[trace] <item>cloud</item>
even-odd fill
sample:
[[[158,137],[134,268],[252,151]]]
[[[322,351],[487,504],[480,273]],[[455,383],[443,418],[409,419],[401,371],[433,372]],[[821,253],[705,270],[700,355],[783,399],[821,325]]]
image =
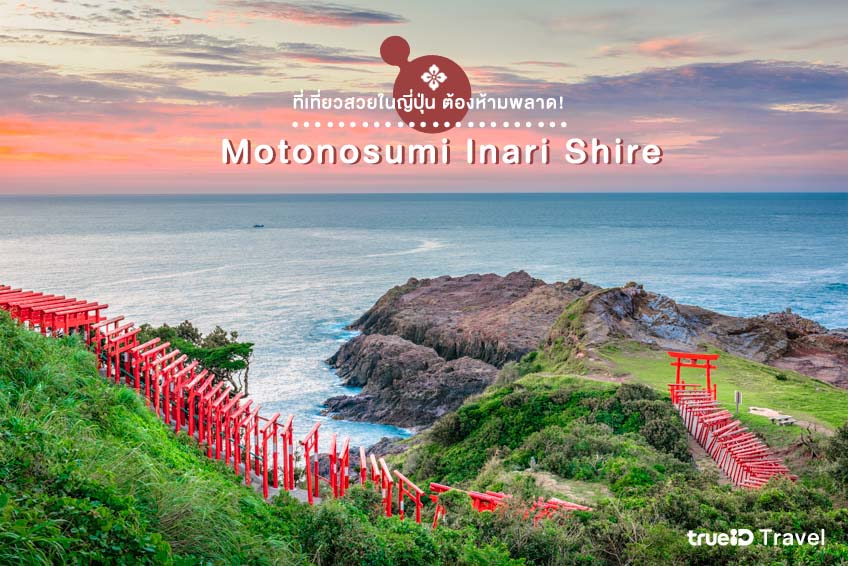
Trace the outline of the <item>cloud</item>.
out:
[[[848,44],[848,34],[832,36],[822,37],[810,41],[787,46],[787,49],[794,50],[805,50],[840,47]]]
[[[376,10],[361,8],[334,3],[312,2],[308,3],[275,1],[271,0],[243,0],[227,2],[229,6],[244,11],[251,17],[295,22],[313,25],[323,25],[341,27],[348,27],[372,24],[390,24],[407,23],[407,19],[397,14]]]
[[[384,64],[381,58],[374,56],[359,55],[357,51],[345,48],[334,47],[310,43],[297,43],[285,42],[278,45],[279,50],[288,58],[303,62],[326,64],[357,65],[380,65]]]
[[[220,93],[184,88],[172,79],[154,79],[148,75],[116,74],[87,77],[61,74],[49,66],[0,60],[0,106],[5,114],[47,115],[82,116],[101,116],[130,113],[144,114],[143,103],[159,100],[178,100],[195,104],[226,101],[230,98]]]
[[[554,61],[532,60],[527,60],[525,61],[514,62],[514,65],[523,66],[537,66],[555,68],[571,68],[576,66],[570,63]]]
[[[684,58],[717,57],[735,55],[742,53],[741,49],[728,46],[711,44],[697,38],[675,37],[658,37],[639,42],[634,49],[638,54],[660,58]]]
[[[130,7],[122,6],[109,8],[105,10],[98,11],[101,6],[97,4],[80,3],[79,6],[87,8],[91,12],[84,15],[72,14],[55,10],[43,9],[24,3],[18,5],[19,9],[28,10],[30,16],[38,19],[94,22],[100,23],[121,24],[147,22],[158,20],[166,20],[173,24],[180,24],[184,21],[200,22],[204,19],[177,12],[146,5]],[[58,3],[66,3],[62,1]]]
[[[606,107],[610,111],[618,111],[622,105],[642,109],[641,115],[649,114],[643,110],[652,107],[657,115],[691,113],[694,108],[713,108],[725,111],[765,109],[774,104],[826,104],[845,99],[848,92],[848,68],[835,65],[814,65],[802,63],[774,61],[744,61],[729,63],[699,63],[673,67],[656,68],[621,76],[596,76],[569,86],[566,92],[567,99],[598,107]]]
[[[549,30],[559,32],[567,32],[581,34],[599,34],[607,36],[611,33],[620,34],[626,29],[637,23],[645,20],[647,14],[645,9],[614,9],[612,10],[601,10],[588,13],[570,13],[564,17],[557,17],[540,20],[541,24]]]
[[[679,117],[671,116],[640,116],[632,119],[631,122],[639,124],[679,124],[689,122],[689,120]]]
[[[781,112],[791,112],[833,114],[841,113],[841,109],[837,106],[833,104],[818,104],[795,103],[791,104],[774,104],[768,107],[769,109]]]
[[[253,75],[268,74],[268,68],[262,65],[205,63],[192,61],[190,62],[175,62],[164,65],[164,67],[183,71],[197,71],[210,74],[230,75],[235,74]]]
[[[170,59],[190,59],[197,63],[171,62],[163,66],[177,69],[219,73],[227,69],[226,65],[230,65],[233,72],[245,74],[270,68],[268,64],[274,61],[285,62],[287,68],[297,67],[299,63],[347,66],[384,65],[382,59],[376,56],[365,55],[355,50],[313,43],[283,42],[274,47],[231,38],[224,38],[206,34],[183,34],[142,36],[58,30],[30,29],[26,31],[40,34],[33,38],[18,38],[17,41],[52,44],[51,37],[60,37],[62,43],[69,43],[150,50]],[[255,61],[262,61],[267,64],[259,65]],[[0,41],[4,41],[4,36],[0,36]]]
[[[146,22],[159,19],[166,20],[174,24],[180,24],[184,21],[189,21],[200,22],[205,20],[202,18],[191,16],[181,13],[148,6],[136,8],[128,8],[116,7],[110,8],[107,12],[91,16],[90,18],[100,22],[108,23]]]

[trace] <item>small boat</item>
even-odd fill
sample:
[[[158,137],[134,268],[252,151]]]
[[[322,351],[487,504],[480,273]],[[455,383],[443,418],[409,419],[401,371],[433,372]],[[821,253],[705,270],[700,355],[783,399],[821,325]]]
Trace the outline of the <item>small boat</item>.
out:
[[[266,226],[263,224],[255,224],[254,223],[253,228],[263,228]]]

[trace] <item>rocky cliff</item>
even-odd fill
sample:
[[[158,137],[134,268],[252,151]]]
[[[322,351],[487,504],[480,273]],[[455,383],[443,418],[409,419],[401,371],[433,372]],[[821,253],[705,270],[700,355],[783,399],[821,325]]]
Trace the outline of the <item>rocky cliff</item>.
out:
[[[456,409],[468,396],[478,393],[494,380],[500,367],[545,344],[566,342],[573,352],[589,352],[613,340],[630,340],[662,349],[699,350],[709,343],[735,355],[792,370],[848,388],[848,333],[830,331],[809,320],[788,312],[749,318],[734,317],[677,302],[634,283],[606,290],[577,279],[548,284],[521,271],[502,276],[493,274],[411,280],[392,289],[351,326],[363,334],[342,347],[328,362],[347,384],[364,388],[360,395],[329,398],[326,410],[344,418],[387,423],[410,427],[428,426],[444,413]]]
[[[575,299],[600,288],[577,279],[549,284],[520,270],[503,277],[493,274],[452,277],[446,276],[424,280],[411,279],[404,285],[393,288],[351,326],[367,334],[397,335],[417,344],[432,348],[442,357],[449,360],[466,356],[481,360],[499,367],[508,360],[515,360],[538,347],[566,306]]]
[[[697,350],[708,344],[738,356],[779,367],[793,370],[844,387],[848,387],[848,335],[840,331],[830,331],[813,321],[788,312],[746,318],[729,316],[698,307],[678,303],[668,297],[647,291],[636,283],[622,287],[596,291],[581,299],[579,324],[563,324],[562,319],[551,330],[549,341],[562,337],[584,349],[591,349],[613,340],[630,340],[664,349]]]
[[[345,419],[360,421],[373,421],[413,428],[430,424],[446,413],[457,409],[467,397],[482,392],[494,379],[498,370],[492,365],[466,356],[448,361],[441,357],[431,348],[415,344],[398,336],[374,335],[359,335],[343,346],[328,362],[335,368],[345,384],[364,388],[357,396],[339,396],[328,399],[325,403],[329,411]]]

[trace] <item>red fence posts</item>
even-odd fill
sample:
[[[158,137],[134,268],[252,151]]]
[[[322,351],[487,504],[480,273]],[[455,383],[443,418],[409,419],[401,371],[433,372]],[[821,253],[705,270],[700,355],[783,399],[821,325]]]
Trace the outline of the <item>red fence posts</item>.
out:
[[[431,482],[429,488],[431,501],[435,504],[434,516],[432,526],[433,530],[437,527],[439,522],[446,514],[446,508],[439,503],[439,495],[452,489],[448,486],[433,482]]]
[[[681,383],[681,367],[704,369],[706,373],[706,389],[710,394],[715,395],[716,391],[711,382],[711,371],[717,367],[710,363],[716,360],[721,356],[717,354],[689,353],[685,352],[670,351],[666,353],[671,357],[676,359],[670,365],[676,368],[676,384]]]
[[[209,439],[208,452],[210,459],[213,453],[216,460],[221,460],[222,427],[221,422],[222,405],[230,398],[230,388],[222,383],[223,386],[216,396],[210,401],[209,408]],[[236,454],[238,454],[238,446],[236,443]]]
[[[380,467],[381,490],[386,516],[387,517],[392,517],[392,493],[394,485],[394,481],[386,463],[384,459],[380,457],[379,461]]]
[[[257,405],[253,410],[246,418],[244,422],[244,458],[245,484],[250,485],[252,476],[251,469],[251,436],[258,428],[258,418],[259,408]]]
[[[283,458],[284,462],[283,466],[284,476],[284,489],[290,491],[295,489],[294,448],[293,415],[289,415],[281,433],[281,439],[283,446]]]
[[[368,469],[368,465],[366,460],[365,449],[364,447],[360,446],[359,450],[360,454],[360,482],[363,487],[367,484]]]
[[[188,386],[189,391],[188,404],[188,434],[195,437],[195,431],[199,431],[197,435],[199,441],[200,436],[199,432],[200,418],[199,406],[200,402],[199,396],[210,386],[214,378],[213,376],[208,376],[208,370],[203,370]]]
[[[773,476],[783,475],[796,480],[779,458],[774,458],[770,449],[717,402],[717,385],[711,382],[711,369],[716,369],[710,362],[716,359],[719,355],[695,354],[668,352],[670,356],[678,360],[670,365],[677,366],[679,372],[680,367],[698,367],[706,370],[707,382],[705,387],[679,383],[669,385],[673,403],[679,412],[687,429],[737,487],[761,487]],[[697,360],[703,360],[706,364],[699,364]]]
[[[317,457],[318,449],[318,431],[321,423],[315,423],[310,431],[300,443],[304,449],[305,466],[306,476],[306,485],[309,505],[314,504],[314,497],[320,497],[318,474],[318,461]],[[313,454],[315,455],[314,470],[313,469]]]
[[[223,442],[224,460],[229,464],[231,455],[235,452],[235,446],[238,442],[238,431],[234,424],[241,414],[248,410],[250,406],[250,401],[239,407],[239,403],[243,396],[243,393],[238,393],[223,405],[217,417],[216,423],[223,433]]]
[[[272,439],[274,487],[278,488],[277,477],[277,453],[278,433],[277,435],[279,413],[275,413],[262,428],[260,432],[261,436],[261,450],[262,468],[261,472],[263,487],[263,497],[267,500],[269,493],[269,469],[268,446],[269,439]]]
[[[331,435],[331,444],[330,451],[328,455],[329,464],[328,475],[328,481],[334,498],[338,498],[339,494],[338,485],[338,463],[337,440],[336,432]]]
[[[339,460],[338,494],[339,497],[343,497],[348,489],[349,485],[350,466],[349,462],[350,458],[350,438],[345,438]]]
[[[394,473],[398,480],[398,490],[397,494],[399,514],[400,521],[405,519],[405,511],[404,500],[406,496],[412,499],[415,504],[415,520],[419,525],[421,521],[421,510],[423,505],[421,498],[424,492],[420,488],[407,478],[399,471],[395,470]]]

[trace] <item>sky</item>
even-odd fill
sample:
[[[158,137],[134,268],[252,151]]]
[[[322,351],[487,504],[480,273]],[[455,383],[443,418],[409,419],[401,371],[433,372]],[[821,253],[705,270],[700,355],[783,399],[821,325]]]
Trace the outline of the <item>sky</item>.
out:
[[[0,194],[279,192],[535,191],[846,191],[848,185],[848,4],[842,0],[719,0],[707,2],[620,1],[564,2],[359,1],[322,3],[267,0],[130,1],[92,0],[0,0]],[[326,128],[329,122],[398,120],[391,112],[294,111],[291,97],[300,91],[345,96],[390,94],[397,69],[380,60],[380,43],[390,35],[401,35],[410,43],[413,58],[431,53],[450,57],[466,70],[475,96],[564,96],[563,110],[514,113],[470,112],[468,120],[521,122],[522,127],[475,129],[479,143],[535,143],[547,136],[557,153],[571,137],[661,145],[664,163],[656,166],[569,166],[560,159],[550,166],[445,167],[221,165],[221,140],[245,138],[274,145],[283,137],[291,143],[422,143],[442,139],[398,128]],[[461,147],[470,131],[455,129],[445,134]],[[537,120],[568,123],[566,128],[537,128]],[[304,121],[321,121],[323,129],[303,129]]]

